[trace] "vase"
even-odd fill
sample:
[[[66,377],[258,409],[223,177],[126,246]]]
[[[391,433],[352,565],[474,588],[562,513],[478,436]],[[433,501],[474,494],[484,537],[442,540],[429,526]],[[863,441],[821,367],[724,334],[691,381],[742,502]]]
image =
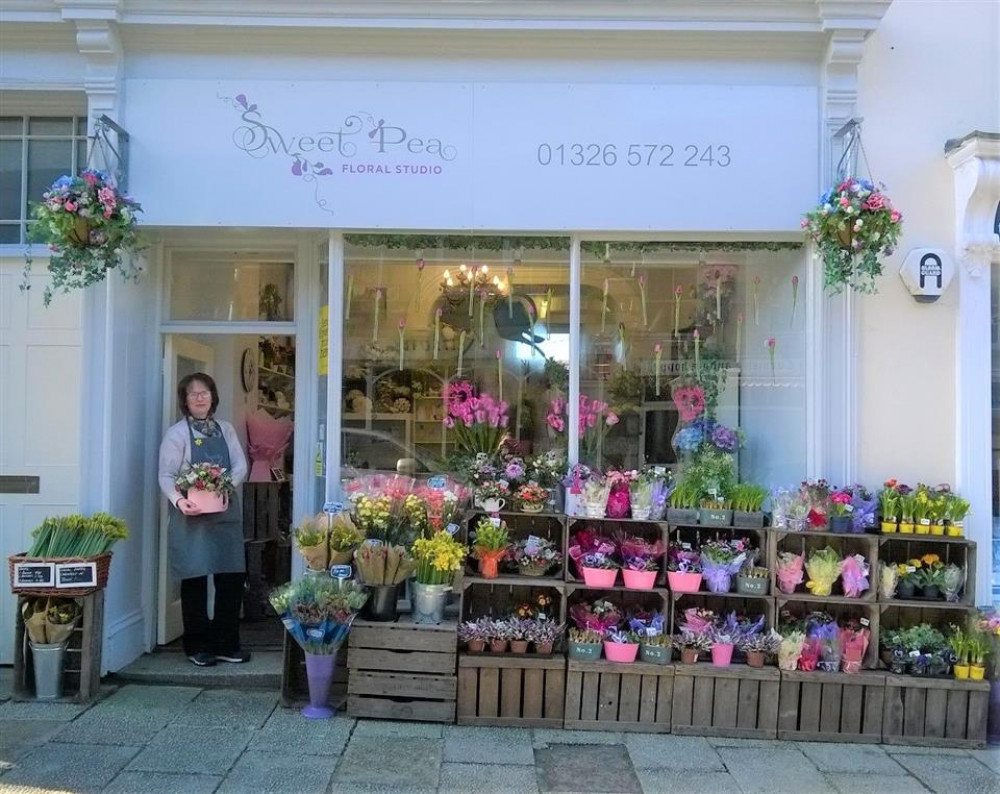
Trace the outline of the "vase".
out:
[[[603,644],[605,657],[608,661],[616,663],[631,663],[635,662],[639,649],[639,643],[617,643],[605,640]]]
[[[301,714],[305,717],[311,719],[328,719],[334,716],[334,711],[329,705],[329,696],[336,660],[336,653],[324,654],[313,654],[306,652],[305,657],[309,695],[309,704],[302,708]]]
[[[482,639],[471,639],[466,642],[468,651],[475,653],[483,652],[485,647],[485,641]]]
[[[412,617],[414,623],[425,624],[438,624],[444,621],[444,611],[449,591],[452,589],[450,584],[423,584],[414,582],[412,586]]]
[[[500,498],[490,498],[486,499],[481,499],[479,503],[482,510],[488,513],[498,513],[502,510],[506,503],[504,499]]]
[[[67,642],[48,644],[29,642],[34,672],[36,699],[41,700],[54,700],[63,697],[64,669],[64,664]]]
[[[622,570],[625,588],[632,590],[651,590],[654,588],[658,571],[639,571],[627,569]]]
[[[605,509],[606,515],[609,518],[619,519],[624,518],[629,514],[630,506],[630,493],[627,484],[621,483],[613,487],[609,493]]]
[[[835,515],[829,517],[829,527],[831,532],[841,534],[851,532],[852,517],[848,515],[840,516]]]
[[[722,667],[728,667],[731,663],[734,647],[731,643],[717,643],[712,646],[711,653],[713,666]]]
[[[368,620],[380,622],[391,622],[397,620],[398,614],[398,593],[400,584],[393,584],[389,585],[369,585],[365,588],[368,590],[369,596],[362,610],[362,617]]]
[[[765,659],[765,654],[760,651],[746,651],[747,661],[747,665],[750,667],[760,668],[764,667]]]
[[[642,644],[640,646],[640,657],[643,662],[662,665],[669,663],[671,656],[671,648],[668,646],[657,646]]]
[[[534,644],[534,650],[537,655],[550,655],[553,651],[553,641],[540,642],[536,641]]]
[[[519,654],[524,654],[527,652],[529,641],[525,640],[510,640],[510,649],[512,653]]]
[[[582,567],[581,569],[584,581],[588,587],[599,588],[608,588],[614,586],[617,578],[618,569],[613,568],[609,569]]]
[[[602,646],[600,643],[582,643],[570,641],[568,645],[568,658],[580,661],[595,661],[599,660],[601,656]]]
[[[563,485],[557,485],[549,490],[549,495],[546,504],[550,513],[560,513],[564,511],[565,499],[565,493]]]
[[[676,593],[694,593],[699,591],[702,583],[702,573],[697,573],[672,571],[667,573],[667,577],[670,590]]]

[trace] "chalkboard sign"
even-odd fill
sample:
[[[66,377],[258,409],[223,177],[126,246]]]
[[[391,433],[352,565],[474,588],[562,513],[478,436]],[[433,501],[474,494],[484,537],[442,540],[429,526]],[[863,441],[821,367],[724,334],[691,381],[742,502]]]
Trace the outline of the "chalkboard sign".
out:
[[[55,582],[55,563],[24,562],[15,564],[15,587],[53,587]]]
[[[85,562],[81,563],[55,564],[56,582],[56,588],[68,588],[97,587],[97,562]]]

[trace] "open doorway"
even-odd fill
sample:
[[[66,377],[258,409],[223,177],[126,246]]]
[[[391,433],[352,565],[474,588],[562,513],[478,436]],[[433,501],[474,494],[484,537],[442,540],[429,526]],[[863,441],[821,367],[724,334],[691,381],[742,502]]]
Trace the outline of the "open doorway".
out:
[[[290,580],[291,571],[291,547],[292,485],[294,466],[295,340],[293,336],[233,334],[186,334],[164,335],[163,431],[180,419],[176,388],[181,377],[203,371],[214,379],[220,396],[216,417],[232,424],[250,467],[246,482],[239,488],[247,575],[242,602],[240,636],[242,646],[247,650],[280,649],[283,629],[269,605],[268,596],[275,587]],[[159,534],[158,645],[179,649],[182,630],[179,581],[171,577],[167,530],[167,505],[163,499]],[[210,577],[208,598],[210,614],[214,598]]]

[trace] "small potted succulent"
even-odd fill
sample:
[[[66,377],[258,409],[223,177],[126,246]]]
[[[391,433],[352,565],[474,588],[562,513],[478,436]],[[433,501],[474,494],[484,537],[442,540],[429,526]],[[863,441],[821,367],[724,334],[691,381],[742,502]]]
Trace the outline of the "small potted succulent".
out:
[[[683,631],[673,637],[673,645],[680,650],[681,662],[684,664],[691,665],[697,663],[699,655],[710,650],[712,646],[711,638],[706,634],[697,633],[688,631]]]
[[[565,624],[550,620],[535,620],[531,636],[535,653],[541,655],[548,655],[552,653],[555,643],[563,636],[565,629]]]
[[[682,526],[693,526],[699,524],[699,512],[698,508],[700,496],[699,487],[694,483],[682,481],[677,484],[669,498],[669,506],[667,512],[667,521],[671,524]]]
[[[703,576],[702,575],[700,552],[687,543],[672,543],[669,548],[666,562],[668,585],[673,593],[691,593],[698,592],[701,586]]]
[[[522,619],[515,617],[508,619],[510,651],[516,654],[523,654],[527,652],[534,627],[534,621],[530,619]]]
[[[737,584],[736,593],[743,595],[767,595],[770,581],[769,570],[766,568],[754,566],[745,566],[737,573]]]
[[[525,539],[515,542],[509,556],[512,561],[517,564],[519,573],[524,576],[537,577],[543,576],[562,562],[562,555],[551,540],[532,535]]]
[[[634,663],[639,651],[639,638],[633,631],[616,629],[609,632],[605,636],[603,643],[605,657],[608,661],[618,663]]]
[[[740,640],[738,644],[741,651],[746,654],[747,665],[751,667],[763,667],[768,656],[777,654],[782,642],[782,637],[773,628],[770,632],[753,634]]]
[[[488,619],[482,618],[462,622],[458,626],[458,639],[466,644],[468,651],[475,653],[484,651],[485,645]]]
[[[767,489],[762,486],[750,483],[740,483],[733,488],[732,495],[733,517],[733,526],[743,528],[764,528],[764,515],[762,508],[764,501],[768,494]]]
[[[527,513],[541,513],[549,499],[549,491],[536,483],[530,482],[517,489],[515,493],[515,500],[521,511]]]
[[[568,658],[580,661],[596,661],[601,658],[603,638],[601,634],[593,630],[570,627],[569,631]]]
[[[507,554],[509,546],[509,537],[506,523],[500,519],[482,515],[476,525],[473,546],[473,555],[479,560],[479,572],[485,578],[490,579],[497,578],[499,574],[499,563]]]

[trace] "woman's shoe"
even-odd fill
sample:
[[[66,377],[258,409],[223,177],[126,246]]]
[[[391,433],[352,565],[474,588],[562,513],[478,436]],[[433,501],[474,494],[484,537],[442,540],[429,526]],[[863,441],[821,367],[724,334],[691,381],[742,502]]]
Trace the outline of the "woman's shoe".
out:
[[[230,663],[245,663],[250,661],[251,657],[251,652],[243,650],[239,650],[234,652],[216,654],[215,658],[219,661]]]
[[[206,667],[215,666],[217,659],[215,655],[205,652],[201,652],[188,656],[189,661],[195,665],[201,667]]]

